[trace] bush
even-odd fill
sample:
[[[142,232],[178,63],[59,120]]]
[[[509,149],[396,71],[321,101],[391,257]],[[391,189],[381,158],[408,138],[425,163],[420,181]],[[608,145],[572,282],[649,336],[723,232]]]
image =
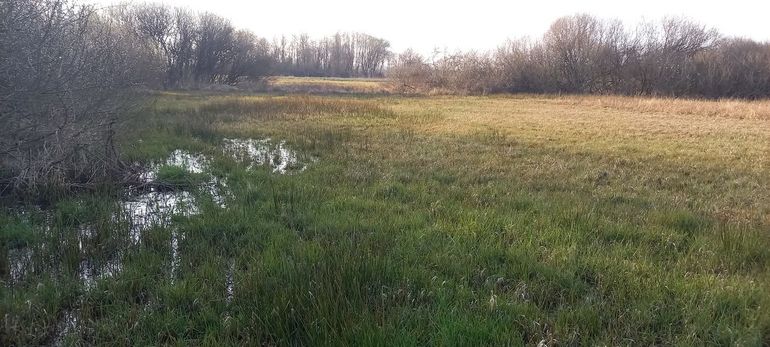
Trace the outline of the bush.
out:
[[[91,7],[73,5],[67,1],[45,0],[11,0],[0,2],[0,124],[0,145],[1,191],[39,191],[41,187],[66,188],[87,185],[112,176],[118,164],[112,140],[122,110],[127,106],[129,90],[147,75],[141,67],[145,61],[141,53],[133,48],[132,41],[115,22],[95,12]]]

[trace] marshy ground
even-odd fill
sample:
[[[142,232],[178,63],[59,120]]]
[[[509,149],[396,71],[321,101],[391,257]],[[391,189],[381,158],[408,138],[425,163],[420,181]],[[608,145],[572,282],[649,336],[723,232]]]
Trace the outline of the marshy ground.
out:
[[[463,96],[410,97],[357,94],[321,96],[161,93],[128,124],[121,140],[123,158],[145,169],[136,186],[73,196],[50,207],[19,207],[1,212],[0,345],[72,344],[77,345],[232,344],[263,345],[538,345],[764,345],[770,341],[770,102],[688,101],[615,97]]]

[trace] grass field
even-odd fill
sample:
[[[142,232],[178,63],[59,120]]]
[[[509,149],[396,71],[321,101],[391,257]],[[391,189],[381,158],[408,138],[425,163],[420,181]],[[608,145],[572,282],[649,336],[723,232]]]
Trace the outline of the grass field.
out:
[[[222,95],[164,92],[135,117],[122,139],[125,160],[161,165],[154,178],[170,191],[195,197],[195,209],[132,233],[131,218],[122,218],[125,198],[118,188],[72,197],[46,209],[1,213],[4,284],[0,290],[0,345],[74,344],[135,345],[539,345],[770,345],[770,102],[707,101],[575,96],[406,97],[394,96]],[[232,156],[228,148],[262,144],[268,137],[276,150],[247,158]],[[201,183],[214,180],[222,191],[214,194]]]
[[[393,83],[386,79],[380,78],[339,78],[327,77],[323,78],[317,77],[304,77],[279,76],[268,78],[266,82],[267,88],[272,91],[279,92],[296,92],[320,94],[383,94],[391,93],[395,89]]]

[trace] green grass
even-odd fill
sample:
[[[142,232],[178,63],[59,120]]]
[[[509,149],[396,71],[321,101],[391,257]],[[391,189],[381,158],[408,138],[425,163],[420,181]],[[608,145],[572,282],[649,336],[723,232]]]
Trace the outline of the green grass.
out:
[[[205,183],[205,176],[202,174],[189,172],[186,168],[174,165],[161,165],[158,169],[155,180],[158,184],[175,189],[191,189]]]
[[[535,345],[542,341],[549,345],[760,345],[770,344],[770,178],[767,153],[770,128],[764,120],[646,111],[581,104],[566,107],[560,99],[531,97],[451,97],[417,98],[348,96],[221,96],[165,93],[143,111],[123,135],[123,156],[131,160],[160,161],[177,148],[210,157],[209,171],[198,176],[172,166],[160,167],[159,180],[183,184],[201,198],[200,215],[175,218],[173,226],[147,229],[138,245],[132,245],[126,223],[111,217],[118,207],[116,195],[97,193],[65,199],[54,206],[50,232],[42,232],[46,213],[0,213],[2,251],[53,244],[35,260],[35,272],[17,284],[0,287],[0,345],[51,344],[60,333],[59,319],[71,311],[78,317],[78,327],[64,342],[87,345]],[[222,138],[263,138],[285,139],[290,147],[319,160],[302,172],[279,176],[266,167],[251,170],[221,152]],[[85,258],[105,264],[118,253],[123,265],[117,274],[100,279],[89,289],[77,277],[78,263]],[[226,178],[231,197],[222,210],[193,187],[210,175]],[[180,234],[178,274],[170,274],[173,238]],[[97,234],[82,246],[76,230],[86,224]],[[235,294],[229,299],[226,279],[231,268]],[[58,271],[46,271],[46,264],[56,264]]]

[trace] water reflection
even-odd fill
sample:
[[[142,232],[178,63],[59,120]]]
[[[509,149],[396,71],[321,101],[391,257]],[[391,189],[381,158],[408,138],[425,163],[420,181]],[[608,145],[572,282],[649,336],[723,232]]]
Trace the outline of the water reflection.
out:
[[[140,245],[144,232],[156,227],[171,227],[175,217],[190,217],[200,213],[199,203],[194,192],[181,190],[172,191],[158,189],[152,184],[157,177],[158,169],[163,165],[179,166],[192,173],[203,173],[208,171],[208,160],[205,156],[176,149],[166,160],[149,166],[140,176],[144,185],[127,189],[117,211],[112,218],[111,227],[128,226],[128,236],[133,246]],[[20,283],[34,270],[36,259],[44,259],[40,271],[59,271],[63,260],[56,256],[57,252],[52,252],[52,244],[56,250],[68,245],[53,233],[60,230],[55,227],[50,211],[36,211],[44,215],[45,227],[41,230],[43,242],[35,247],[10,248],[7,253],[8,276],[8,284],[13,285]],[[93,288],[98,280],[114,276],[122,270],[121,255],[123,251],[117,250],[107,257],[98,257],[93,254],[95,250],[91,249],[98,230],[90,225],[79,225],[76,230],[76,244],[79,257],[77,265],[77,276],[87,290]],[[216,206],[225,209],[227,197],[232,195],[228,190],[226,180],[211,175],[210,181],[195,190],[202,194],[208,194]],[[177,276],[180,260],[179,244],[185,234],[172,230],[170,274],[173,279]]]
[[[16,284],[22,281],[22,280],[31,269],[33,265],[33,253],[32,248],[27,247],[23,248],[17,248],[8,250],[9,278],[10,284]]]
[[[127,200],[122,202],[121,210],[128,220],[130,224],[131,236],[132,241],[137,244],[141,241],[142,233],[147,230],[154,227],[163,227],[170,226],[174,216],[183,216],[187,217],[198,214],[199,210],[196,200],[192,193],[185,191],[151,191],[140,195],[130,196]]]
[[[228,304],[231,303],[234,296],[234,291],[235,287],[234,278],[235,263],[232,259],[228,264],[228,268],[226,276],[226,301]]]
[[[203,155],[198,153],[194,154],[183,150],[176,150],[166,159],[166,165],[181,167],[192,173],[203,173],[208,168],[208,159]]]
[[[305,165],[300,163],[297,152],[292,150],[287,147],[284,140],[276,144],[272,143],[270,138],[266,139],[225,139],[223,147],[224,153],[243,163],[249,163],[249,169],[259,166],[267,165],[271,167],[273,172],[283,174],[293,170],[302,171],[305,169]]]
[[[178,277],[181,260],[180,244],[185,238],[184,233],[173,227],[174,218],[199,215],[201,211],[200,197],[209,197],[216,207],[226,208],[228,200],[233,198],[226,178],[221,178],[210,174],[210,159],[202,154],[176,149],[164,160],[151,164],[138,174],[139,184],[127,188],[108,229],[126,227],[128,240],[127,247],[137,246],[141,243],[145,233],[155,227],[171,228],[169,273],[172,281]],[[58,276],[63,268],[60,250],[67,247],[60,237],[52,234],[63,230],[55,228],[50,212],[37,210],[45,216],[45,226],[41,231],[43,241],[37,245],[7,250],[7,284],[13,286],[20,283],[34,271],[51,272]],[[298,153],[288,148],[283,140],[275,144],[269,139],[224,139],[223,151],[237,160],[248,164],[250,169],[256,166],[270,166],[273,172],[282,174],[304,170],[306,165],[301,162]],[[77,256],[77,276],[87,290],[93,288],[98,280],[115,276],[123,270],[122,259],[127,249],[115,249],[107,256],[92,248],[96,241],[98,230],[92,226],[82,225],[76,228]],[[208,180],[203,184],[190,190],[175,190],[161,189],[157,181],[159,169],[164,165],[180,167],[191,173],[208,175]],[[232,299],[234,287],[233,273],[234,263],[230,262],[226,277],[228,303]],[[28,213],[21,211],[20,216]]]
[[[63,313],[57,324],[56,330],[56,334],[53,341],[53,346],[62,346],[66,345],[66,340],[69,335],[75,333],[78,329],[79,319],[76,313],[68,310]]]
[[[168,156],[166,160],[151,164],[147,169],[140,173],[139,177],[142,183],[153,183],[157,178],[157,174],[161,166],[173,166],[180,167],[191,173],[202,173],[207,170],[209,161],[204,155],[197,153],[193,153],[183,150],[177,149]]]
[[[170,243],[171,249],[170,274],[171,281],[172,285],[177,278],[180,265],[180,257],[179,244],[181,240],[184,240],[185,234],[181,233],[176,230],[172,230],[171,239]]]

